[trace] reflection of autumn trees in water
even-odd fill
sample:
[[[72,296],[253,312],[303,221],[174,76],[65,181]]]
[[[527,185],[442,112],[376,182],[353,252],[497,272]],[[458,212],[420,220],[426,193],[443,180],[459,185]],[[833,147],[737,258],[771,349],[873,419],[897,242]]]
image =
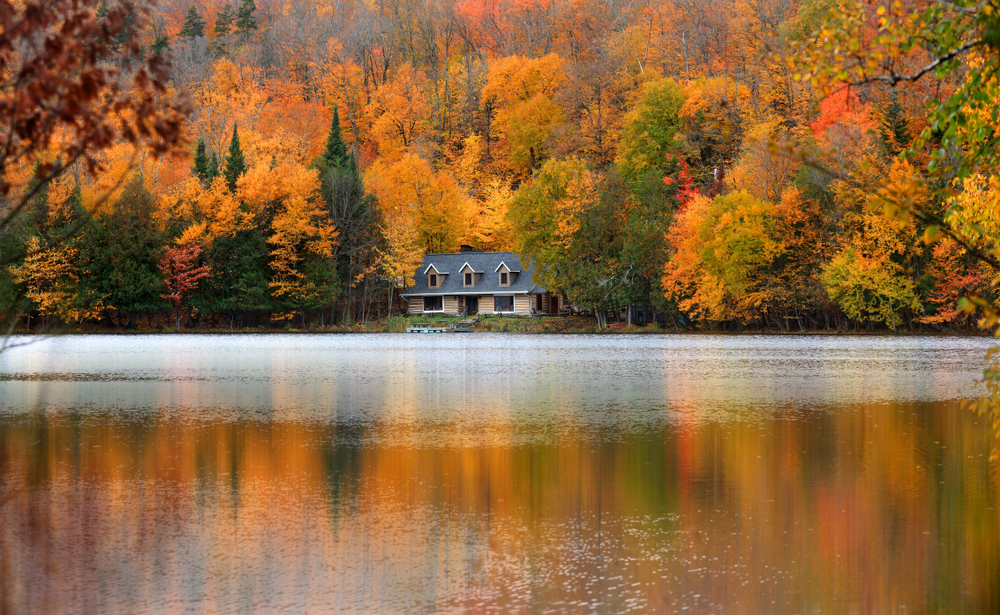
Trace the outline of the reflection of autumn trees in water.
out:
[[[515,606],[523,600],[590,600],[587,591],[601,591],[611,602],[637,596],[663,606],[698,603],[694,593],[735,609],[771,610],[770,600],[790,600],[789,612],[811,605],[834,610],[851,605],[869,612],[905,603],[918,612],[941,602],[984,612],[1000,602],[993,572],[1000,566],[997,467],[987,462],[990,442],[970,416],[947,405],[931,407],[880,405],[744,425],[690,422],[677,429],[570,435],[536,446],[504,446],[502,426],[482,447],[383,446],[371,440],[372,429],[287,422],[248,422],[211,425],[165,413],[147,420],[98,421],[83,415],[57,413],[6,419],[0,438],[1,592],[8,605],[32,605],[43,611],[73,605],[136,604],[136,600],[197,600],[207,610],[224,609],[244,585],[255,604],[393,604],[394,600],[475,605],[480,595]],[[283,594],[298,583],[311,589],[299,595]],[[629,579],[628,588],[611,578]]]

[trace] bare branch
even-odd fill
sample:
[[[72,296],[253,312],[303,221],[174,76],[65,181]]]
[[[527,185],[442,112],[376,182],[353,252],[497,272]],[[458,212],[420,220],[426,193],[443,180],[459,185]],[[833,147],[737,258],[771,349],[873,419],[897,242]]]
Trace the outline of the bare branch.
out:
[[[866,77],[848,84],[852,86],[857,86],[869,84],[875,82],[882,82],[887,83],[892,86],[902,82],[914,82],[918,80],[928,73],[933,71],[943,64],[976,47],[986,45],[982,39],[977,39],[966,43],[939,57],[929,64],[925,66],[915,73],[908,75],[900,75],[893,72],[887,75],[881,75]]]

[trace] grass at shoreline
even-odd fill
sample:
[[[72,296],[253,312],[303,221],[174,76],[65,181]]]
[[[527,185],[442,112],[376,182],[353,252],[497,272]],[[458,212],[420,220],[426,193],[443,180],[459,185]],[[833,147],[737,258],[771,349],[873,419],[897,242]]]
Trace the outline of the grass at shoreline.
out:
[[[603,329],[599,328],[595,318],[584,316],[556,317],[512,317],[483,315],[476,326],[475,332],[534,334],[598,334],[607,335],[630,334],[674,334],[779,335],[783,336],[802,335],[829,335],[900,336],[918,335],[953,336],[983,336],[981,331],[934,330],[922,329],[894,333],[888,330],[839,332],[832,330],[814,330],[786,332],[775,329],[749,329],[741,331],[702,328],[688,329],[650,325],[641,327],[615,323]],[[284,326],[261,326],[230,329],[226,327],[202,327],[182,328],[180,334],[277,334],[300,333],[312,334],[329,333],[404,333],[411,322],[454,321],[455,317],[439,318],[396,316],[369,324],[346,324],[302,327]],[[177,334],[171,326],[139,326],[133,329],[97,325],[73,326],[44,331],[19,329],[14,334]]]

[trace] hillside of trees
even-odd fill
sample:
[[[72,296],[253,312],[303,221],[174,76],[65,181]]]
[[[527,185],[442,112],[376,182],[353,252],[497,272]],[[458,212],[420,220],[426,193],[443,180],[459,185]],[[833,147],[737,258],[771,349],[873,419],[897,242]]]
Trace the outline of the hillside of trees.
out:
[[[892,74],[913,73],[935,59],[933,48],[893,43],[886,32],[929,5],[854,5],[844,54],[823,42],[846,5],[830,0],[652,0],[638,3],[609,0],[162,0],[127,25],[102,63],[126,68],[138,56],[169,61],[169,94],[188,104],[181,148],[168,153],[125,139],[102,147],[96,174],[79,165],[39,187],[38,166],[58,162],[58,147],[5,169],[13,190],[7,201],[31,191],[30,207],[0,234],[2,249],[27,255],[3,268],[0,290],[22,324],[107,322],[132,327],[155,316],[175,326],[249,327],[266,323],[321,326],[383,318],[403,307],[398,297],[424,254],[455,251],[463,243],[485,250],[514,250],[535,265],[537,281],[577,306],[614,318],[631,305],[689,329],[854,330],[973,329],[983,310],[957,301],[971,295],[987,306],[995,274],[966,241],[929,241],[923,216],[898,215],[899,203],[986,236],[995,231],[1000,189],[995,167],[942,163],[966,154],[951,144],[956,128],[937,119],[931,107],[967,90],[973,78],[996,122],[996,75],[976,76],[993,51],[966,47],[938,69],[911,79],[855,77],[846,67],[863,51],[872,59],[892,45]],[[65,241],[50,240],[78,227]]]

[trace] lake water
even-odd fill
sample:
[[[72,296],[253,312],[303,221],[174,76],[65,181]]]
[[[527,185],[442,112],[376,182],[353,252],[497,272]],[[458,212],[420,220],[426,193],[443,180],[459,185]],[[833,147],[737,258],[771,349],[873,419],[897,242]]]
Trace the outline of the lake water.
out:
[[[0,613],[469,613],[530,612],[855,613],[1000,612],[1000,464],[989,461],[993,439],[982,420],[959,404],[972,397],[991,339],[910,337],[390,335],[74,336],[45,340],[0,354]]]

